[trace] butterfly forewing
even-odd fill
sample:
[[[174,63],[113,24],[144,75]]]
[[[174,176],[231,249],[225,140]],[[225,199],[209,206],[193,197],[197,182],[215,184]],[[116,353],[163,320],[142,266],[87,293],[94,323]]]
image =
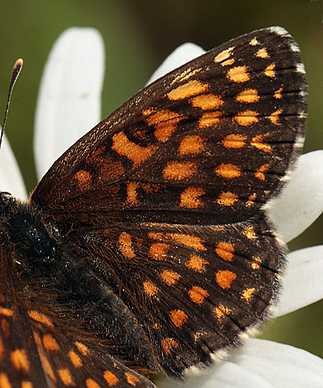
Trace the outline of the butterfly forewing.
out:
[[[209,364],[216,355],[238,344],[244,334],[266,320],[279,289],[280,276],[284,266],[283,251],[263,208],[279,191],[301,149],[305,128],[306,97],[307,87],[297,45],[283,29],[275,27],[258,31],[236,38],[175,70],[143,89],[79,140],[57,160],[33,192],[29,205],[34,214],[29,220],[37,240],[36,262],[30,257],[11,260],[25,269],[21,295],[14,304],[23,306],[26,327],[42,338],[47,334],[52,335],[59,346],[59,353],[51,352],[35,336],[25,345],[29,359],[35,353],[35,369],[48,379],[44,364],[38,363],[44,353],[57,381],[63,381],[58,371],[66,367],[74,384],[83,387],[88,377],[101,386],[150,386],[149,381],[128,369],[126,365],[154,372],[163,369],[170,375],[181,377],[186,368]],[[50,297],[40,299],[54,325],[51,329],[41,322],[35,323],[29,314],[31,297],[35,299],[44,293]],[[90,337],[90,356],[80,354],[76,342],[85,343]],[[83,368],[78,368],[67,354],[74,351],[82,361]]]
[[[41,206],[43,211],[58,212],[63,208],[56,204],[66,203],[69,211],[80,211],[80,203],[86,203],[86,212],[90,212],[89,203],[94,208],[94,212],[113,212],[121,210],[120,221],[148,221],[191,224],[215,224],[239,221],[252,216],[275,192],[294,155],[294,149],[304,134],[305,91],[306,87],[301,61],[294,42],[279,29],[256,32],[232,41],[215,49],[153,83],[131,99],[81,140],[57,161],[33,194],[32,200]],[[67,160],[73,167],[67,171],[65,167]],[[99,200],[95,202],[90,199],[95,197]]]

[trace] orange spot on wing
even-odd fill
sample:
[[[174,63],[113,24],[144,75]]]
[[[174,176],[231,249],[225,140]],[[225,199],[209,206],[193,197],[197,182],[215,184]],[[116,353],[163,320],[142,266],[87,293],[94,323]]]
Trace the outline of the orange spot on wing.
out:
[[[190,260],[186,263],[185,264],[187,267],[197,272],[201,273],[205,271],[205,269],[204,265],[210,264],[209,263],[209,262],[200,257],[199,257],[195,255],[191,255],[190,258]]]
[[[205,192],[202,188],[189,187],[188,188],[184,190],[181,194],[181,198],[180,207],[183,207],[193,209],[199,208],[204,206],[204,203],[198,198],[206,193]]]
[[[210,295],[209,294],[206,290],[202,288],[197,286],[193,286],[188,292],[188,294],[191,300],[195,303],[199,305],[202,305],[205,299],[206,298]]]
[[[89,189],[92,179],[91,175],[88,171],[84,170],[80,170],[74,175],[74,179],[77,180],[78,186],[81,191]]]
[[[219,123],[222,116],[222,113],[219,111],[210,111],[212,112],[207,112],[203,114],[199,120],[199,127],[200,129],[210,127]]]
[[[222,67],[232,65],[235,63],[235,59],[233,58],[231,58],[221,63],[221,66],[224,66]]]
[[[106,380],[109,385],[110,386],[114,386],[118,384],[119,382],[119,381],[118,377],[113,374],[113,373],[109,371],[105,371],[103,374],[104,379]]]
[[[218,63],[227,60],[232,54],[232,50],[233,52],[234,47],[227,48],[229,49],[224,50],[217,55],[214,59],[215,62]]]
[[[131,373],[127,372],[125,374],[127,381],[130,385],[137,386],[135,385],[141,381],[135,376]]]
[[[91,378],[87,378],[89,379],[86,379],[85,384],[87,388],[101,388],[101,386],[92,379]]]
[[[182,155],[195,154],[203,150],[204,150],[204,143],[203,139],[199,136],[194,135],[192,136],[188,136],[182,139],[181,143],[179,147],[179,154]]]
[[[58,372],[59,375],[61,380],[62,380],[63,384],[67,386],[68,385],[75,385],[72,379],[72,376],[70,372],[67,368],[63,369],[59,369]]]
[[[27,381],[22,381],[21,386],[21,388],[33,388],[33,386],[31,382]],[[0,383],[0,387],[7,388],[5,387],[3,387],[1,384],[1,380]]]
[[[229,243],[221,242],[217,244],[216,248],[216,252],[219,257],[226,261],[232,261],[233,256],[234,252],[234,245],[233,245]]]
[[[239,167],[229,163],[230,164],[222,164],[218,166],[215,170],[215,173],[219,176],[223,177],[224,178],[231,179],[239,177],[241,175],[241,171]]]
[[[255,57],[256,55],[256,57],[265,59],[269,58],[269,55],[266,49],[264,48],[260,49],[256,52]]]
[[[30,318],[40,323],[44,324],[49,327],[52,327],[53,329],[54,325],[53,324],[47,316],[34,310],[30,310],[29,312],[28,310],[28,314]]]
[[[193,96],[205,92],[209,87],[210,86],[206,83],[202,83],[196,80],[192,80],[179,86],[168,93],[167,96],[170,100],[179,100]]]
[[[222,140],[222,144],[223,144],[225,148],[241,148],[245,145],[246,139],[243,135],[238,135],[240,134],[234,135],[236,134],[231,134],[227,136]]]
[[[169,270],[165,270],[160,274],[161,278],[165,281],[165,283],[169,286],[176,284],[176,283],[181,277],[179,274],[173,271]]]
[[[253,227],[252,226],[248,226],[244,229],[243,233],[248,239],[252,239],[256,238],[256,234]]]
[[[270,167],[270,163],[268,163],[263,165],[256,171],[255,176],[256,178],[263,181],[265,180],[265,174],[269,168]]]
[[[224,289],[228,289],[231,287],[231,283],[236,279],[237,275],[234,273],[230,271],[226,270],[218,270],[215,276],[216,276],[216,281],[221,288]]]
[[[264,72],[266,76],[271,77],[269,78],[274,78],[275,76],[275,65],[276,67],[275,63],[273,63],[268,66],[267,67]]]
[[[188,317],[186,313],[182,310],[178,310],[172,310],[170,313],[170,317],[172,321],[176,327],[180,328],[184,325],[183,324],[187,322]]]
[[[157,145],[153,145],[145,147],[142,147],[129,140],[123,132],[119,132],[112,137],[113,141],[112,149],[116,151],[120,155],[126,157],[133,162],[135,168],[136,167],[149,158],[155,153],[157,149]]]
[[[50,334],[45,334],[43,337],[43,342],[44,348],[48,351],[55,351],[59,350],[59,346],[55,338]]]
[[[252,124],[260,122],[259,121],[258,117],[257,119],[258,114],[259,113],[254,111],[248,110],[245,111],[237,113],[234,117],[234,119],[239,125],[244,126],[248,126]]]
[[[75,345],[79,351],[83,356],[87,356],[89,354],[89,350],[87,346],[82,343],[82,342],[77,341],[73,343],[75,344]]]
[[[243,298],[248,302],[249,302],[255,290],[255,288],[247,288],[249,289],[245,289],[242,293]]]
[[[269,117],[269,120],[275,125],[280,125],[279,119],[279,115],[283,112],[282,111],[281,109],[274,111]]]
[[[261,263],[262,261],[260,257],[257,256],[252,258],[253,260],[251,266],[252,269],[255,270],[259,269],[261,265]]]
[[[166,109],[155,113],[150,116],[145,121],[150,125],[154,126],[155,128],[154,134],[158,141],[164,142],[168,140],[176,128],[178,123],[184,118],[177,113]]]
[[[224,104],[224,102],[220,96],[218,96],[214,95],[210,93],[208,94],[204,94],[191,98],[190,101],[193,107],[201,108],[203,110],[211,110],[216,109],[220,107]]]
[[[246,207],[250,207],[254,204],[254,200],[255,200],[257,196],[256,197],[256,193],[253,193],[253,194],[249,196],[247,201],[246,202]]]
[[[155,296],[158,292],[158,287],[156,285],[149,281],[144,281],[146,282],[143,282],[144,291],[146,294],[147,295],[151,297],[151,296]]]
[[[272,149],[270,145],[267,143],[265,143],[263,142],[264,138],[268,136],[268,132],[267,134],[259,135],[256,136],[251,140],[250,144],[258,149],[268,153],[272,153]]]
[[[5,316],[10,317],[14,315],[14,311],[12,309],[4,308],[0,306],[0,315],[4,315]]]
[[[129,182],[127,185],[127,201],[126,199],[127,204],[132,205],[136,205],[138,202],[136,189],[138,188],[139,184],[138,182]]]
[[[181,180],[185,179],[190,178],[193,176],[197,169],[196,164],[192,162],[185,162],[169,161],[163,171],[163,175],[164,179],[171,180]]]
[[[282,87],[280,88],[274,92],[274,98],[278,99],[282,99],[282,93],[283,89]]]
[[[260,98],[256,89],[245,89],[236,96],[236,100],[239,102],[244,103],[253,103],[258,102]]]
[[[161,343],[162,349],[165,354],[170,355],[172,349],[174,349],[178,348],[178,343],[172,338],[166,338],[161,341]]]
[[[166,253],[169,247],[170,246],[164,243],[152,243],[149,249],[149,256],[154,259],[161,260],[162,260],[166,259],[167,255]]]
[[[26,351],[23,349],[16,349],[10,353],[10,356],[11,362],[13,366],[17,371],[22,370],[28,373],[29,373],[30,369],[30,363],[27,356]]]
[[[68,353],[68,355],[71,361],[74,366],[74,367],[78,368],[82,366],[82,361],[80,357],[72,350]]]
[[[255,38],[254,38],[248,43],[252,46],[255,46],[259,44],[258,40]]]
[[[218,319],[222,319],[225,315],[229,315],[231,311],[232,310],[222,305],[220,305],[216,307],[214,311],[216,316]]]
[[[5,388],[12,388],[12,386],[8,377],[7,374],[3,373],[0,372],[0,387]]]
[[[124,232],[119,236],[119,246],[120,250],[124,256],[130,259],[135,257],[135,254],[132,247],[131,237],[128,233]]]
[[[236,194],[229,192],[222,192],[217,199],[217,203],[222,206],[231,206],[238,201],[238,197]]]
[[[250,77],[248,73],[248,68],[245,66],[237,66],[228,70],[227,74],[227,78],[231,81],[237,83],[242,83],[247,81],[251,78]]]
[[[175,234],[168,233],[167,236],[176,241],[182,243],[182,244],[195,249],[202,250],[208,250],[204,247],[203,243],[204,241],[200,238],[199,237],[186,234],[173,233]]]

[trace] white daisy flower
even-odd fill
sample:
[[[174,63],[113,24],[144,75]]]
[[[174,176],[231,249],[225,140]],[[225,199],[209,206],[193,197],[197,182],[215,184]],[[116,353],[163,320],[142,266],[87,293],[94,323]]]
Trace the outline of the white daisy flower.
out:
[[[44,174],[56,158],[100,120],[100,108],[101,92],[104,70],[104,50],[101,36],[96,30],[90,29],[71,28],[63,33],[55,44],[47,62],[41,84],[37,107],[35,129],[35,154],[38,178]],[[156,383],[160,387],[214,387],[218,388],[247,387],[267,388],[272,387],[323,387],[323,360],[305,351],[294,347],[259,339],[250,339],[245,345],[231,353],[228,359],[211,368],[207,372],[181,383],[167,378],[159,378]],[[297,167],[280,196],[274,201],[269,213],[285,243],[302,233],[323,211],[323,151],[317,151],[301,156]],[[323,298],[323,246],[316,246],[290,253],[280,301],[275,310],[275,315],[280,316],[296,310]],[[0,175],[1,190],[7,191],[24,200],[27,196],[19,170],[5,138],[1,152]],[[202,49],[192,44],[185,44],[172,53],[153,75],[149,82],[203,53]]]

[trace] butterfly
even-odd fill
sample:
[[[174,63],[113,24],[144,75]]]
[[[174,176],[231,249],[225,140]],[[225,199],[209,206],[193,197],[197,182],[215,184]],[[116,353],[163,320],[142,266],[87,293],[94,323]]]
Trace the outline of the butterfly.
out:
[[[285,265],[284,248],[264,210],[280,191],[301,151],[305,132],[307,84],[298,46],[283,28],[271,27],[240,36],[214,49],[171,72],[144,88],[80,139],[55,162],[33,191],[27,203],[22,203],[6,192],[0,192],[1,221],[0,231],[0,387],[24,388],[77,386],[90,388],[105,387],[153,387],[146,374],[163,371],[168,375],[181,378],[187,369],[206,366],[242,341],[245,336],[268,319],[279,292],[281,275]]]

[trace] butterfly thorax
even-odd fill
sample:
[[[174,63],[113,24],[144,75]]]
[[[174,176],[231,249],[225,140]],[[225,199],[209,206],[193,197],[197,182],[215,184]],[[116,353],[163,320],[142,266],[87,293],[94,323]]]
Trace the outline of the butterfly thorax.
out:
[[[0,192],[0,243],[3,249],[12,251],[12,247],[15,253],[14,260],[18,266],[19,264],[22,270],[28,272],[32,271],[36,267],[48,266],[52,263],[57,255],[57,244],[42,222],[35,209],[31,206],[17,200],[7,192]]]

